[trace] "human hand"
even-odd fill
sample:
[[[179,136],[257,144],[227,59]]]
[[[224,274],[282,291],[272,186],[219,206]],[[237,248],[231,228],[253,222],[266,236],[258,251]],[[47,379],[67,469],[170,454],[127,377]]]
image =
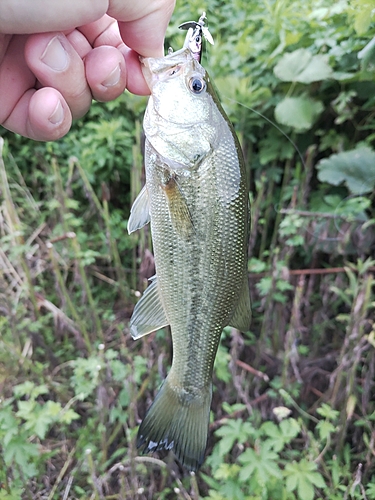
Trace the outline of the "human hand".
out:
[[[141,96],[149,93],[140,68],[138,54],[148,57],[163,55],[163,42],[166,28],[174,8],[174,0],[150,1],[146,0],[67,0],[63,2],[10,0],[0,0],[0,124],[12,131],[36,140],[55,140],[65,135],[71,127],[72,119],[81,117],[88,111],[92,98],[101,101],[108,101],[116,98],[126,89]]]

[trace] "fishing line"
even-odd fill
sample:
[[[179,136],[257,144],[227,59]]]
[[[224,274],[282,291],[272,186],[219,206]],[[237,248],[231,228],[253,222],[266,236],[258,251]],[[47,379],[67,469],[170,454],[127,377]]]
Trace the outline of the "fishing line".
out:
[[[289,135],[279,126],[265,115],[253,108],[223,94],[223,98],[231,102],[239,105],[254,113],[263,119],[280,132],[288,141],[292,145],[298,156],[305,170],[307,169],[305,161],[302,154],[297,145]],[[340,201],[333,213],[333,217],[334,226],[340,236],[345,236],[345,232],[341,228],[339,222],[340,219],[345,221],[345,216],[338,213],[340,205],[343,205],[346,200],[358,196],[358,197],[363,196],[365,192],[354,195],[351,195]],[[340,241],[341,237],[321,237],[319,233],[320,229],[319,227],[316,232],[311,230],[307,226],[304,231],[312,236],[317,240],[331,242]],[[317,212],[314,216],[323,222],[329,220],[326,214],[322,212],[321,219]],[[272,205],[276,213],[280,213],[279,203]],[[352,222],[359,221],[363,223],[366,222],[356,218]],[[366,184],[365,181],[363,184],[364,188]],[[313,220],[312,217],[309,219]]]
[[[233,102],[251,111],[259,116],[265,120],[271,125],[279,131],[290,143],[293,147],[297,153],[301,161],[304,168],[306,169],[306,164],[303,157],[301,152],[296,144],[284,130],[283,130],[274,122],[266,116],[264,115],[260,112],[251,107],[244,104],[236,100],[224,95],[223,97],[228,100]]]

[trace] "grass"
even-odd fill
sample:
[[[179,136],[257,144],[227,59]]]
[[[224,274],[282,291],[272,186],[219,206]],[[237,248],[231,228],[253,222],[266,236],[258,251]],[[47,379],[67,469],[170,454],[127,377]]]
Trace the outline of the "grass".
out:
[[[171,364],[169,332],[158,332],[137,343],[129,339],[128,322],[137,293],[145,285],[135,272],[145,251],[151,249],[148,234],[133,238],[132,262],[129,269],[123,266],[112,224],[111,209],[105,194],[100,201],[77,159],[69,170],[86,194],[87,205],[78,207],[67,188],[70,178],[63,180],[57,161],[51,161],[49,211],[45,200],[37,199],[6,151],[0,164],[2,203],[0,211],[0,386],[2,396],[0,406],[0,498],[66,499],[70,498],[115,499],[179,498],[183,499],[220,498],[226,486],[217,478],[214,486],[206,481],[219,470],[241,481],[236,465],[245,451],[270,439],[266,432],[256,437],[239,433],[224,453],[220,443],[226,436],[217,432],[239,418],[261,429],[262,422],[277,421],[274,409],[286,408],[301,432],[271,458],[283,474],[302,474],[301,469],[285,469],[285,463],[306,456],[316,464],[328,498],[341,486],[341,494],[354,499],[371,484],[374,473],[374,365],[374,278],[375,262],[361,251],[361,257],[348,255],[343,259],[322,254],[318,242],[307,242],[313,221],[300,215],[304,204],[286,203],[276,214],[272,205],[277,184],[260,184],[252,202],[258,224],[253,227],[251,257],[249,265],[254,314],[253,330],[244,335],[226,328],[216,363],[208,458],[197,476],[188,476],[171,456],[138,456],[134,443],[137,426]],[[142,173],[136,149],[132,182],[139,187]],[[304,251],[309,253],[310,268],[294,269],[295,258],[303,261]],[[90,240],[84,226],[94,219],[99,232]],[[348,224],[345,234],[336,237],[349,241],[356,226]],[[284,498],[302,498],[297,486]],[[336,478],[332,471],[332,459],[340,463]],[[272,226],[271,245],[266,248],[268,228]],[[286,174],[289,183],[297,173],[293,168]],[[321,408],[334,413],[322,417]]]
[[[283,1],[261,3],[238,0],[236,5],[212,0],[206,6],[216,46],[204,58],[235,126],[244,151],[250,188],[252,225],[249,243],[249,277],[253,306],[253,323],[249,333],[225,328],[215,365],[213,399],[206,461],[195,477],[185,473],[171,455],[139,456],[134,444],[137,428],[170,366],[171,344],[168,328],[133,342],[127,326],[134,306],[155,270],[149,228],[128,236],[126,226],[130,206],[144,183],[141,129],[145,100],[127,93],[112,103],[93,105],[87,117],[76,123],[64,140],[39,145],[1,129],[0,153],[0,500],[136,499],[277,500],[375,500],[375,387],[374,192],[363,166],[372,158],[374,137],[374,70],[370,54],[360,61],[357,52],[372,44],[371,6],[364,0],[346,3]],[[333,71],[329,79],[319,80],[319,66],[311,67],[314,80],[309,83],[298,74],[276,76],[273,69],[286,54],[290,58],[299,48],[309,49],[315,62],[323,55]],[[301,132],[298,118],[284,110],[282,130],[272,124],[275,109],[287,97],[302,98],[323,111]],[[177,49],[185,36],[174,27],[201,12],[201,3],[194,1],[178,6],[167,34],[168,44]],[[352,152],[359,145],[364,145],[355,169],[346,170],[341,152]],[[317,165],[326,158],[325,183]],[[337,171],[344,172],[344,183],[336,186]],[[358,194],[359,183],[366,191]]]

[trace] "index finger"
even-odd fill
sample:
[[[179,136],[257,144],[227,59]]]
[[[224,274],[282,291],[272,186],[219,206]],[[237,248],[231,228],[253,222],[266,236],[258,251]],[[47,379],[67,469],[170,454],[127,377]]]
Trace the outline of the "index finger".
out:
[[[112,0],[109,7],[108,14],[118,20],[121,35],[124,42],[127,46],[139,54],[145,57],[160,57],[164,55],[164,40],[166,29],[173,12],[175,4],[175,0],[155,0],[151,2],[148,0],[141,0],[124,2],[124,0]]]

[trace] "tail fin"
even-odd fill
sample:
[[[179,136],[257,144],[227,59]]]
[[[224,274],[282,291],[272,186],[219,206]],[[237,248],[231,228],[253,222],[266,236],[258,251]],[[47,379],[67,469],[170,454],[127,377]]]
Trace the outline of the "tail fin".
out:
[[[174,388],[167,378],[164,382],[155,400],[149,409],[139,429],[137,439],[137,446],[145,453],[163,450],[173,450],[179,461],[190,471],[196,471],[203,463],[207,440],[209,415],[212,393],[211,386],[199,394],[192,394],[179,387]]]

